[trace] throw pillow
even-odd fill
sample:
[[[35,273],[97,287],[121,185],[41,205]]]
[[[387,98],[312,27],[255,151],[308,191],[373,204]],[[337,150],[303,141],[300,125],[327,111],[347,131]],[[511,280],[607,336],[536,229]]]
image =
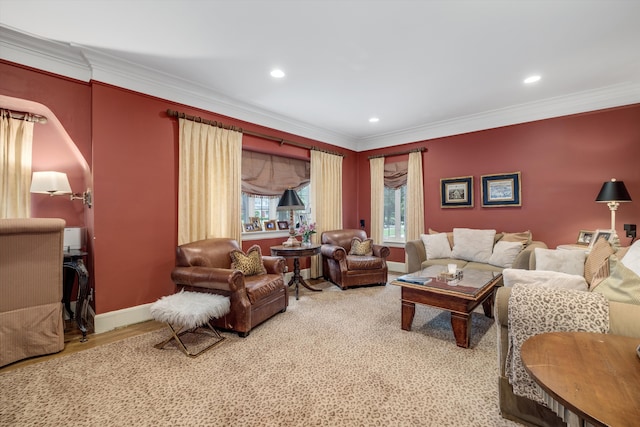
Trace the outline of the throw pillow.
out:
[[[584,275],[587,282],[591,285],[594,275],[611,254],[615,253],[612,247],[606,239],[599,239],[594,245],[588,255],[584,265]]]
[[[449,241],[450,248],[452,248],[454,245],[453,236],[453,232],[448,232],[444,233],[446,234]],[[429,229],[429,234],[439,234],[441,233],[430,228]]]
[[[575,275],[552,271],[527,270],[507,268],[503,270],[503,281],[505,287],[511,287],[515,284],[522,284],[542,286],[547,288],[564,289],[570,289],[584,291],[588,291],[588,286],[583,276]]]
[[[585,252],[581,250],[565,250],[551,249],[535,248],[535,254],[536,270],[543,270],[561,272],[569,274],[579,275],[584,277]]]
[[[231,268],[235,270],[239,270],[246,276],[259,275],[267,273],[263,263],[261,251],[260,247],[258,245],[254,245],[249,248],[246,254],[240,250],[233,250],[230,255],[232,261]]]
[[[640,305],[640,277],[633,271],[625,266],[615,255],[610,255],[609,260],[610,276],[601,281],[600,283],[592,287],[592,291],[602,294],[610,301],[615,301],[632,304]]]
[[[532,233],[528,230],[524,232],[508,233],[503,231],[502,241],[513,242],[521,242],[525,246],[532,242]]]
[[[493,252],[489,259],[489,264],[494,265],[499,267],[510,268],[518,255],[522,250],[524,245],[520,242],[513,242],[501,240],[496,243],[493,249]]]
[[[483,263],[488,263],[492,253],[496,231],[494,230],[482,230],[462,228],[454,228],[453,232],[454,238],[454,244],[452,252],[452,257],[458,259]]]
[[[373,255],[373,243],[372,239],[367,239],[363,241],[355,236],[352,240],[349,255],[365,256],[369,256]]]
[[[423,243],[425,247],[426,255],[426,259],[429,260],[433,259],[450,258],[451,256],[451,250],[448,239],[446,233],[440,233],[436,234],[421,234],[420,236]]]
[[[640,275],[640,239],[631,246],[620,260],[624,265],[624,266],[633,271],[638,275]]]

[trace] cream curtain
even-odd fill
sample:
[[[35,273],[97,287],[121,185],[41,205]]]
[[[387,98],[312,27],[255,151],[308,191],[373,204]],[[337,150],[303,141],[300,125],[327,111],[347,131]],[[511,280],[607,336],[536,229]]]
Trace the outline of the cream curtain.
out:
[[[370,159],[371,196],[371,222],[370,227],[371,231],[370,236],[376,244],[382,244],[383,240],[384,214],[384,173],[385,161],[384,157]]]
[[[343,157],[315,150],[311,150],[311,194],[312,218],[317,224],[317,234],[312,235],[312,243],[320,243],[320,236],[323,231],[342,228],[342,165]],[[311,277],[316,278],[322,276],[322,263],[319,255],[311,258]]]
[[[0,110],[0,218],[30,218],[31,202],[30,188],[32,167],[32,144],[34,123],[32,121],[12,118],[7,110]]]
[[[228,237],[241,242],[241,224],[240,220],[241,200],[241,179],[242,133],[184,119],[179,119],[179,158],[178,213],[178,243],[182,244],[212,237]]]
[[[424,214],[423,170],[422,165],[422,152],[411,152],[409,156],[407,182],[406,205],[406,241],[419,239],[420,235],[424,233],[424,225],[425,221]]]

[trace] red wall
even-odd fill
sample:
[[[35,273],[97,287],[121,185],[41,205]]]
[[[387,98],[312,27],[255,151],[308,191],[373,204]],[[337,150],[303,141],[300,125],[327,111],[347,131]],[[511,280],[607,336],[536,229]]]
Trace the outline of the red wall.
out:
[[[359,153],[360,186],[358,205],[361,217],[370,219],[370,196],[366,190],[369,186],[367,157],[374,154],[391,153],[418,147],[426,147],[423,156],[425,202],[425,230],[449,231],[454,227],[491,228],[509,232],[532,230],[534,239],[544,241],[550,248],[565,243],[575,243],[580,230],[610,229],[610,212],[606,204],[596,203],[595,199],[603,183],[613,178],[624,181],[634,202],[621,204],[616,215],[616,229],[623,245],[629,245],[630,239],[624,237],[623,223],[640,223],[640,177],[636,160],[640,157],[640,104],[589,113],[563,117],[430,140],[398,147]],[[522,207],[481,208],[480,175],[516,172],[522,172]],[[474,208],[440,208],[440,178],[474,176]]]

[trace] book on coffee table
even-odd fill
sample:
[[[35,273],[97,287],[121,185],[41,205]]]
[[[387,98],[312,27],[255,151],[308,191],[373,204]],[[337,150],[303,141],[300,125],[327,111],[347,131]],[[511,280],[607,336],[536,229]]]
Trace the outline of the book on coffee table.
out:
[[[408,274],[398,277],[396,280],[403,282],[423,285],[432,281],[434,277],[428,277],[424,276],[419,273],[411,273],[413,274]]]

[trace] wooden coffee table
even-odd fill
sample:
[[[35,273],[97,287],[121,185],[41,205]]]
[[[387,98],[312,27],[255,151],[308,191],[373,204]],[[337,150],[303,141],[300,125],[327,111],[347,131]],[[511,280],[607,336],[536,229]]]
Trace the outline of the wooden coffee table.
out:
[[[396,279],[390,283],[401,287],[402,312],[401,319],[401,326],[403,330],[410,331],[415,313],[415,304],[417,303],[443,309],[451,312],[451,322],[456,344],[461,347],[468,348],[470,344],[471,312],[482,302],[485,316],[493,318],[493,296],[495,288],[502,283],[502,273],[475,269],[464,269],[463,278],[454,284],[436,280],[438,273],[445,270],[447,266],[433,266],[421,271],[420,276],[432,277],[431,281],[425,284],[408,283]]]
[[[637,426],[640,421],[640,360],[636,354],[636,348],[640,343],[640,338],[582,332],[554,332],[533,336],[525,341],[521,349],[521,358],[525,369],[537,384],[555,400],[577,415],[581,421],[586,421],[595,426]]]

